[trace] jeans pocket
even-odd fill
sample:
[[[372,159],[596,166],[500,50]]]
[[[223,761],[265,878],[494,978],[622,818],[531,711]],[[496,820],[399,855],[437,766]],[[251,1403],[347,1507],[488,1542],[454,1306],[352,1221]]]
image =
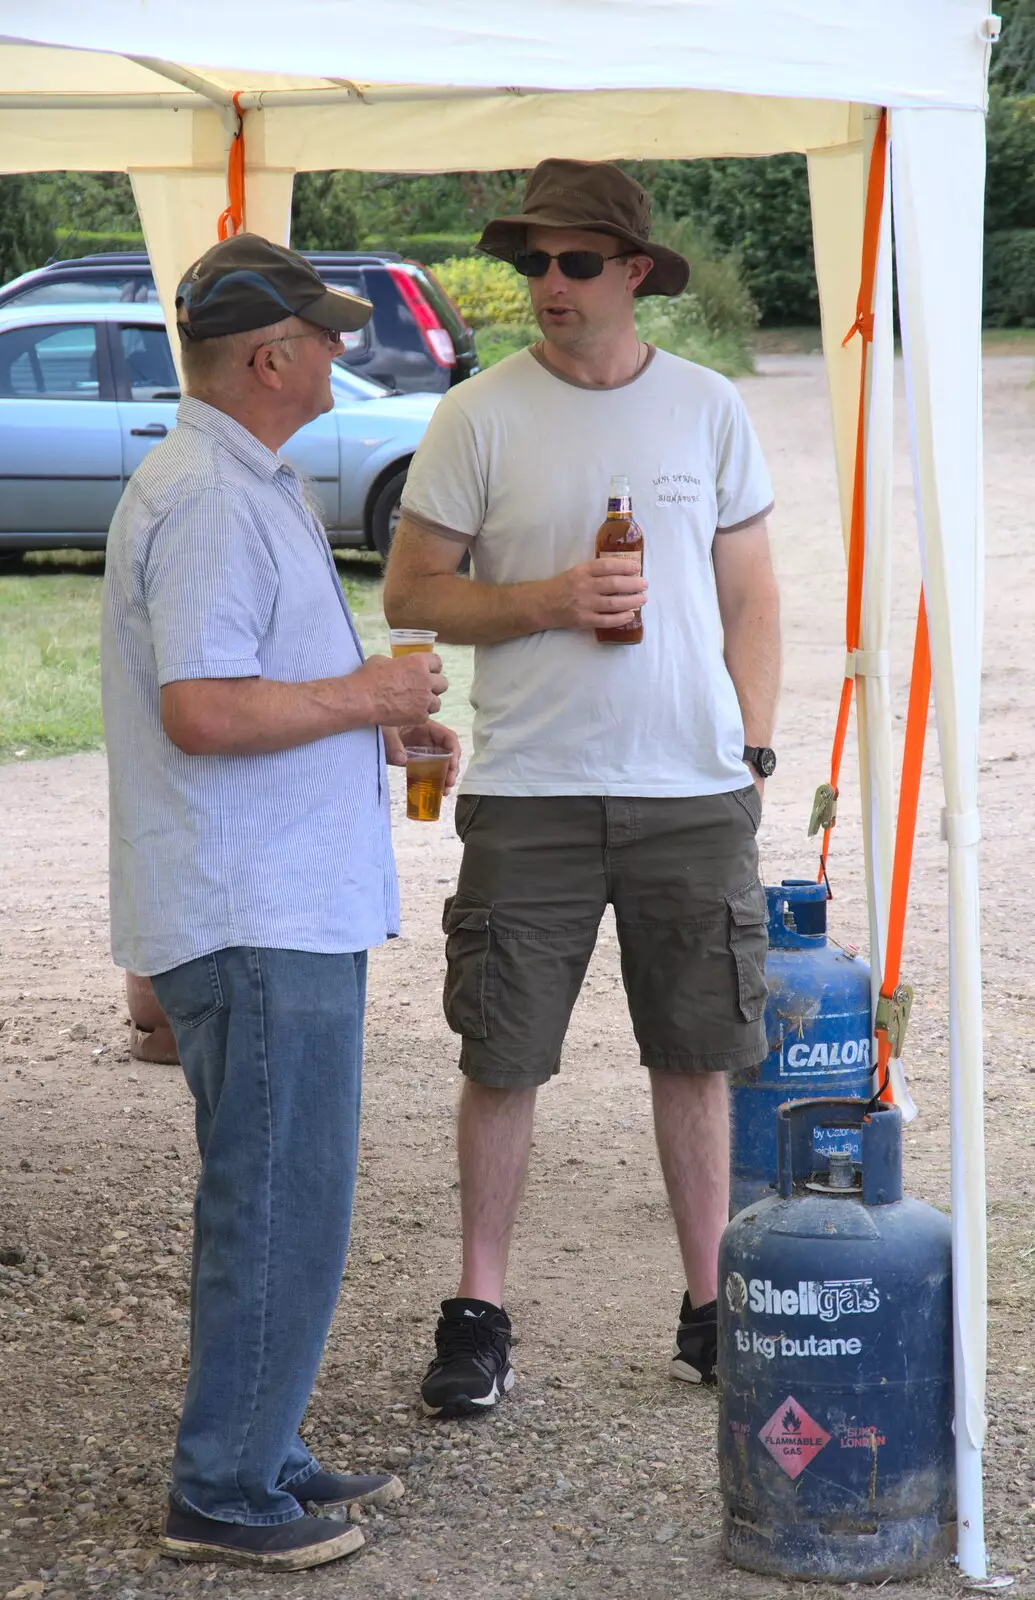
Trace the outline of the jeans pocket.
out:
[[[447,967],[443,999],[445,1017],[452,1031],[470,1039],[488,1038],[492,1021],[493,999],[491,963],[491,908],[453,896],[445,901],[442,930],[446,933],[446,953]]]
[[[739,1009],[744,1021],[757,1021],[763,1014],[768,992],[765,976],[765,962],[768,948],[766,895],[761,882],[756,879],[752,884],[727,897],[730,919],[729,943],[737,971]]]
[[[152,979],[152,983],[162,1008],[172,1024],[190,1028],[197,1027],[213,1016],[222,1008],[224,1001],[217,959],[214,953],[197,958]]]

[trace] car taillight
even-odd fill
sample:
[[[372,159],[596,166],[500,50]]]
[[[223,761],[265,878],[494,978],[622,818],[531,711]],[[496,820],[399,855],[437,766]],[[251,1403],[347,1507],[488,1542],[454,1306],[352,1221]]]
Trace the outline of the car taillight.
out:
[[[456,361],[456,354],[452,339],[447,329],[443,327],[436,312],[423,295],[417,282],[403,266],[389,265],[387,271],[398,289],[404,303],[413,315],[428,350],[435,362],[442,367],[452,367]]]

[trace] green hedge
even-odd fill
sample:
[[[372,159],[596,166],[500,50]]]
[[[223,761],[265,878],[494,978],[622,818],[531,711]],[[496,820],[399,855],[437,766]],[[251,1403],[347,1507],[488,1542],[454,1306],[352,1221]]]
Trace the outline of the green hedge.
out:
[[[84,255],[117,252],[142,252],[146,247],[142,233],[129,231],[121,232],[106,232],[65,228],[59,228],[55,230],[56,250],[60,256],[72,258]]]
[[[425,265],[432,266],[445,261],[474,255],[480,234],[421,233],[406,235],[367,236],[358,248],[374,250],[391,250],[399,252],[406,258],[416,260]]]
[[[984,326],[994,328],[1019,327],[1035,327],[1035,228],[1000,231],[987,236],[985,242],[984,273]]]

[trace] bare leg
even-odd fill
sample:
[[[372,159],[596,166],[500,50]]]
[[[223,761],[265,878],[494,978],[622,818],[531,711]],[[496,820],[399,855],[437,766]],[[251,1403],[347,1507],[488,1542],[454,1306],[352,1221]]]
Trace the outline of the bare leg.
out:
[[[718,1245],[729,1215],[729,1117],[726,1079],[721,1073],[686,1075],[651,1070],[655,1130],[662,1169],[675,1222],[692,1306],[698,1307],[716,1298]]]
[[[458,1125],[458,1154],[460,1171],[463,1242],[463,1264],[458,1296],[483,1300],[501,1307],[511,1236],[531,1149],[536,1089],[497,1089],[466,1081],[461,1092]]]

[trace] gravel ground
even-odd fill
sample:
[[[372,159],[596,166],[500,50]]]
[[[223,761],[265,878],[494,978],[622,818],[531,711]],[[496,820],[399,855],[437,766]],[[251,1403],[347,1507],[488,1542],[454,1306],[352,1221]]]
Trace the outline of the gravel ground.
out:
[[[499,1413],[472,1426],[424,1422],[415,1404],[440,1298],[455,1287],[458,1211],[452,1132],[457,1084],[454,1043],[441,1017],[440,909],[460,857],[450,826],[396,826],[406,914],[405,936],[372,959],[363,1151],[349,1271],[304,1433],[326,1466],[395,1469],[408,1488],[402,1503],[363,1519],[367,1545],[346,1563],[297,1577],[271,1578],[166,1562],[154,1549],[185,1366],[190,1204],[196,1169],[189,1100],[178,1072],[132,1062],[120,983],[107,955],[104,761],[83,756],[0,769],[0,1115],[0,1597],[122,1600],[178,1594],[402,1600],[432,1591],[450,1597],[621,1595],[747,1600],[801,1589],[728,1569],[719,1554],[714,1395],[670,1382],[665,1369],[680,1297],[678,1258],[653,1152],[647,1096],[624,1011],[613,927],[607,924],[574,1020],[561,1079],[544,1092],[509,1286],[519,1384]],[[1018,824],[1028,815],[1035,701],[1026,653],[1035,605],[1030,508],[1034,500],[1032,361],[1005,357],[988,362],[989,610],[982,773],[990,1257],[990,1429],[986,1481],[990,1558],[1022,1594],[1035,1594],[1035,1404],[1032,1393],[1035,1275],[1030,1148],[1035,1102],[1029,933],[1032,875]],[[784,590],[788,663],[780,733],[781,773],[770,789],[761,841],[767,878],[810,870],[804,825],[825,762],[839,682],[843,584],[822,371],[814,358],[773,356],[744,388],[777,479],[776,554]],[[939,786],[933,721],[904,970],[919,988],[907,1064],[921,1114],[906,1138],[907,1185],[912,1193],[944,1205],[948,1191],[945,862],[938,836]],[[865,945],[857,803],[849,779],[833,859],[833,932]],[[903,710],[917,579],[903,449],[895,694]],[[888,1597],[949,1596],[960,1587],[948,1569],[921,1583],[885,1586]]]

